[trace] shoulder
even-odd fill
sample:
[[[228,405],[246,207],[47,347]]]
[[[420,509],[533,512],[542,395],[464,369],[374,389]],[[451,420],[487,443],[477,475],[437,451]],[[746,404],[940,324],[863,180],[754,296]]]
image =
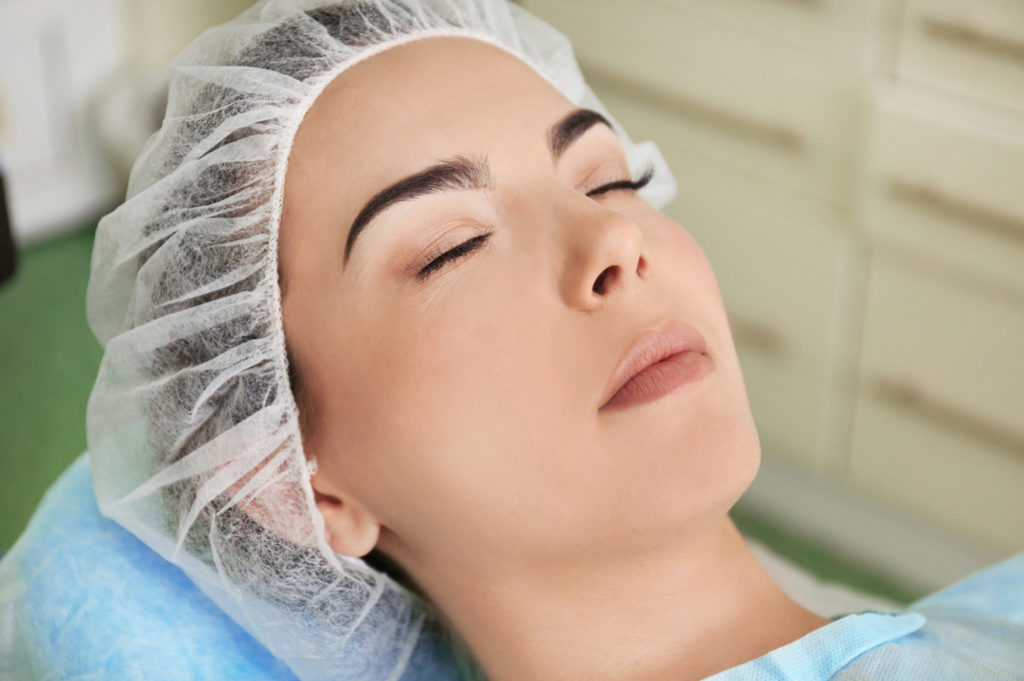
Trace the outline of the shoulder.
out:
[[[896,681],[927,679],[931,681],[1024,681],[1024,623],[994,618],[984,614],[967,611],[927,617],[924,626],[907,635],[871,649],[856,658],[832,677],[830,681],[862,681],[881,679]]]
[[[945,616],[957,613],[973,613],[1024,625],[1024,551],[976,572],[951,585],[910,604],[908,610]]]
[[[949,586],[911,603],[906,610],[923,616],[926,622],[917,630],[872,649],[859,656],[833,677],[833,681],[857,681],[869,679],[927,679],[934,681],[1024,680],[1024,553],[1020,553],[976,572]]]

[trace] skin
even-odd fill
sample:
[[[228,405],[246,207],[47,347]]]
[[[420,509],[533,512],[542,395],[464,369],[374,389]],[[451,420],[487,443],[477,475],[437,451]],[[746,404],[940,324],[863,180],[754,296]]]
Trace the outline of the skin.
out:
[[[711,266],[693,236],[630,189],[589,196],[590,189],[630,176],[623,147],[606,126],[592,126],[554,163],[545,138],[548,127],[577,107],[524,63],[492,45],[461,37],[433,37],[392,48],[347,69],[324,90],[298,128],[287,171],[280,246],[285,334],[312,406],[302,438],[320,466],[311,483],[334,551],[360,557],[376,547],[401,564],[465,640],[493,681],[532,679],[697,679],[769,652],[828,622],[791,601],[765,573],[726,514],[758,472],[760,447],[722,300]],[[609,377],[626,348],[640,334],[674,317],[701,332],[715,367],[710,375],[658,400],[617,411],[599,410]],[[431,195],[398,204],[376,216],[343,263],[347,230],[363,205],[382,188],[433,163],[457,155],[490,160],[495,188]],[[493,229],[483,246],[420,281],[414,274],[437,254]]]

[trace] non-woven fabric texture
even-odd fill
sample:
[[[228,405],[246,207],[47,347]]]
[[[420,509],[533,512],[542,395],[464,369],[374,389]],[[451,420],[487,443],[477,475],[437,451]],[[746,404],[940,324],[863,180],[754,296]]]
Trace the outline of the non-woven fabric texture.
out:
[[[441,630],[442,616],[420,597],[363,560],[335,554],[327,544],[322,519],[314,503],[289,372],[281,315],[277,244],[287,157],[299,122],[324,87],[349,66],[407,41],[438,36],[466,36],[493,44],[523,60],[577,105],[605,114],[622,143],[633,174],[653,165],[655,178],[640,193],[657,208],[666,205],[677,189],[671,173],[653,142],[634,143],[584,82],[568,40],[554,28],[506,0],[355,0],[330,4],[300,0],[263,0],[230,22],[205,31],[172,62],[166,116],[132,169],[124,203],[98,223],[87,295],[87,319],[105,352],[87,408],[86,431],[96,500],[100,511],[183,572],[197,588],[299,679],[394,681],[403,677],[422,638]]]

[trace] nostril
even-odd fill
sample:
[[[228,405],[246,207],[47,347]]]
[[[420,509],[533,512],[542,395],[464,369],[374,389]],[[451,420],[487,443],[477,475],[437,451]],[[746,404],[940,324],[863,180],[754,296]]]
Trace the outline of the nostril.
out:
[[[601,272],[595,281],[593,287],[593,291],[598,294],[604,294],[607,287],[607,278],[610,276],[614,276],[614,272],[617,268],[617,266],[610,266]]]

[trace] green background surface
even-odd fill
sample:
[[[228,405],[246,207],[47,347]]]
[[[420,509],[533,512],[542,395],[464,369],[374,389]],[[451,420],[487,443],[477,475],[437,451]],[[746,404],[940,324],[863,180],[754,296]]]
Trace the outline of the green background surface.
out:
[[[85,300],[95,223],[21,253],[16,275],[0,286],[0,485],[0,551],[6,551],[19,536],[46,489],[86,447],[85,409],[103,352],[90,330],[85,319]],[[879,576],[852,557],[835,554],[770,519],[737,509],[732,515],[741,531],[823,578],[906,603],[923,594]]]
[[[22,530],[45,490],[68,465],[86,448],[85,409],[103,351],[88,327],[85,316],[85,294],[88,278],[94,229],[93,225],[20,253],[16,273],[0,286],[0,476],[0,551],[7,551]]]

